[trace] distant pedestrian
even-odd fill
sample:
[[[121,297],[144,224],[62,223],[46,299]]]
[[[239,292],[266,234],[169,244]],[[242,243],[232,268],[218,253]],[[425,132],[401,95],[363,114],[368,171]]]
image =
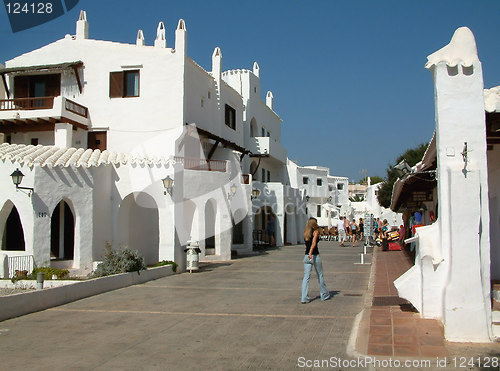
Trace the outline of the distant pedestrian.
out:
[[[345,246],[344,243],[346,240],[346,232],[344,226],[344,221],[342,216],[341,216],[337,224],[337,230],[340,243],[340,246]]]
[[[382,249],[383,251],[387,251],[389,250],[388,239],[388,221],[385,219],[384,219],[381,230],[382,244]]]
[[[357,233],[358,227],[356,223],[355,219],[353,219],[350,225],[352,237],[353,247],[357,246]]]
[[[348,216],[344,217],[344,228],[346,232],[346,239],[349,240],[350,238],[350,232],[351,232],[350,228],[350,224],[348,218],[346,217]]]
[[[360,241],[364,241],[364,222],[362,218],[359,218],[359,225],[358,223],[360,237]]]
[[[270,214],[269,218],[267,222],[267,231],[270,241],[270,246],[274,246],[276,245],[275,240],[275,218],[274,214]]]
[[[310,299],[308,294],[309,288],[309,281],[313,265],[315,269],[318,279],[320,291],[320,297],[322,301],[328,300],[330,296],[329,292],[324,282],[322,264],[320,257],[318,244],[319,240],[319,235],[317,219],[310,217],[303,232],[306,248],[303,262],[304,264],[304,274],[301,291],[301,303],[304,304],[309,303]]]

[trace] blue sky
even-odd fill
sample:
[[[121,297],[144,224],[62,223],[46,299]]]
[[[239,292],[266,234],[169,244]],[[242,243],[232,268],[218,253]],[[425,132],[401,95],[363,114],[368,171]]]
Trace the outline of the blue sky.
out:
[[[236,0],[186,1],[132,0],[80,0],[77,6],[65,15],[43,25],[16,33],[11,32],[5,9],[0,9],[0,63],[74,33],[80,9],[86,10],[90,28],[89,38],[134,43],[138,29],[143,29],[147,45],[153,45],[158,21],[164,21],[167,29],[167,43],[172,47],[177,19],[184,18],[188,32],[188,55],[207,70],[211,69],[211,56],[215,46],[222,47],[223,69],[244,68],[251,69],[254,61],[260,63],[263,100],[266,91],[271,90],[275,96],[274,107],[282,119],[282,143],[287,148],[289,157],[303,165],[329,166],[333,175],[347,176],[355,181],[363,177],[363,168],[370,175],[384,176],[388,164],[407,149],[430,140],[435,126],[432,76],[424,67],[426,57],[449,42],[456,28],[467,25],[475,35],[484,75],[485,87],[500,86],[500,21],[500,0],[433,0],[402,0],[386,1],[364,0],[316,0],[308,1],[290,0],[244,1]]]

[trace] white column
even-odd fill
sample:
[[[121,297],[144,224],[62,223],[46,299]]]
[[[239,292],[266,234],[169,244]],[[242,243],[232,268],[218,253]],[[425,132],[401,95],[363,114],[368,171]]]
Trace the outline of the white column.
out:
[[[62,148],[68,148],[72,147],[72,131],[73,125],[66,123],[56,123],[54,131],[54,146]]]

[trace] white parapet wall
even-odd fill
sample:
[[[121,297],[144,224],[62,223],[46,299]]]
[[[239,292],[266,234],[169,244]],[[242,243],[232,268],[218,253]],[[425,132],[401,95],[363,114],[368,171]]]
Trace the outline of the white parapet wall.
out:
[[[8,296],[0,297],[0,321],[16,317],[57,306],[95,295],[125,287],[142,283],[174,274],[170,265],[147,269],[140,272],[133,272],[120,274],[81,281],[62,286],[49,288],[18,294]]]

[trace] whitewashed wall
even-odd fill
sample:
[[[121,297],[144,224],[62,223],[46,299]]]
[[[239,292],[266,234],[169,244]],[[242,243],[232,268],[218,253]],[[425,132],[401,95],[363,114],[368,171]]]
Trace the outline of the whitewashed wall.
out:
[[[500,280],[500,190],[498,186],[500,183],[500,149],[498,145],[494,145],[493,150],[487,151],[488,161],[488,173],[489,191],[490,213],[490,232],[491,254],[491,280]]]

